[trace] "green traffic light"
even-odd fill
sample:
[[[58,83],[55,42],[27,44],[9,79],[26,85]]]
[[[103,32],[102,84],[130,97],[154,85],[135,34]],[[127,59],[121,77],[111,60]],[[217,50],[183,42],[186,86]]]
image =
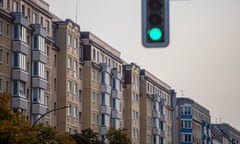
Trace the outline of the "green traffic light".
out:
[[[155,41],[160,40],[162,36],[162,32],[160,28],[157,27],[153,27],[149,29],[147,33],[148,33],[150,39]]]

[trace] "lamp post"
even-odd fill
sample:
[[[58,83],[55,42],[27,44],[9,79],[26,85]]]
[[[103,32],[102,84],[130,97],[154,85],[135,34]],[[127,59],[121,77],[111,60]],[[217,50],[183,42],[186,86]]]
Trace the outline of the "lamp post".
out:
[[[37,123],[37,122],[43,118],[48,114],[54,111],[61,110],[62,109],[69,108],[69,106],[61,106],[63,107],[59,107],[46,112],[47,113],[42,114],[37,120],[36,119],[32,125],[33,126],[29,129],[32,130],[33,128]]]

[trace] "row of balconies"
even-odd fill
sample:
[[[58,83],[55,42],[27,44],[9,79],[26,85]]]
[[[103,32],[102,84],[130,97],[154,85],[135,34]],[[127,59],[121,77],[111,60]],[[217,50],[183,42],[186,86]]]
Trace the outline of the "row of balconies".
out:
[[[166,134],[164,130],[162,130],[159,128],[154,127],[153,129],[152,127],[152,131],[153,135],[157,135],[164,138],[165,136],[166,138]]]
[[[161,112],[155,111],[153,111],[153,115],[152,116],[153,118],[157,118],[161,120],[159,121],[166,121],[166,119],[165,115],[160,113]]]
[[[100,110],[101,113],[104,114],[111,115],[112,118],[120,119],[121,117],[121,112],[119,110],[113,109],[109,106],[105,105],[101,105]]]
[[[25,99],[27,98],[19,97],[12,97],[12,107],[16,109],[20,109],[27,110],[28,108],[29,100]],[[47,112],[47,106],[37,103],[33,103],[32,106],[32,113],[35,114],[43,114]]]

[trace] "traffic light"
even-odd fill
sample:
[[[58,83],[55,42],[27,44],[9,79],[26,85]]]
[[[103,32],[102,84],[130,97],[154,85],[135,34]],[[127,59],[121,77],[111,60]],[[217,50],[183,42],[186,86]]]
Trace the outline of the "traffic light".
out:
[[[169,0],[142,0],[142,41],[144,46],[147,47],[153,47],[151,48],[158,47],[167,47],[169,43]]]

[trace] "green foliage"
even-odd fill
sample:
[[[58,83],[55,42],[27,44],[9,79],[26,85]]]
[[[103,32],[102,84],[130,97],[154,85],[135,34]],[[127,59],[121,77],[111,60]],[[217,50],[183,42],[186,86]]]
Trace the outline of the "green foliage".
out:
[[[81,134],[77,134],[71,135],[75,140],[77,143],[78,144],[101,144],[100,140],[98,138],[98,133],[94,132],[89,128],[87,129],[85,129],[81,131]]]
[[[7,93],[0,93],[0,144],[76,144],[75,140],[67,134],[63,135],[59,135],[53,128],[44,126],[43,124],[38,124],[32,128],[31,129],[32,125],[31,122],[21,113],[20,112],[12,113],[9,104],[11,96]]]
[[[125,132],[121,129],[110,128],[107,133],[106,136],[107,140],[108,138],[109,144],[131,144],[131,140],[130,140]]]

